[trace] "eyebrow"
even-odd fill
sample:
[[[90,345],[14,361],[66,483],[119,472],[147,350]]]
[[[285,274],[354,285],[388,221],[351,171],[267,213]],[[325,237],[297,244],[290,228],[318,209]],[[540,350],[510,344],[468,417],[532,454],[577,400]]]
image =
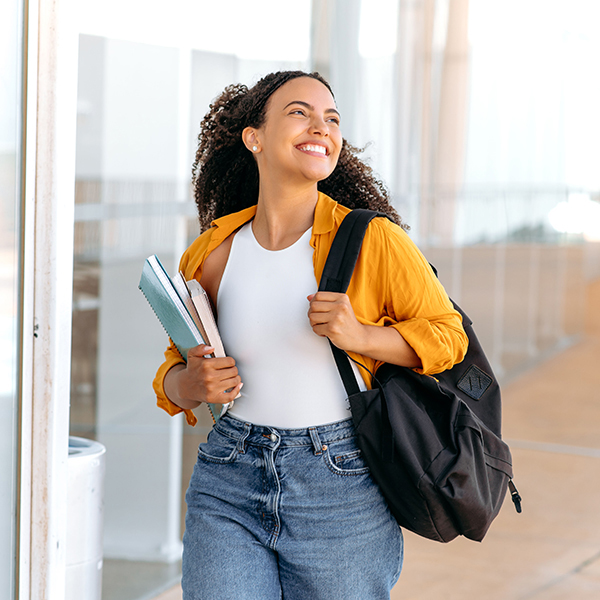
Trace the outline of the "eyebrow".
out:
[[[307,108],[312,111],[316,110],[313,106],[306,102],[302,101],[292,101],[285,106],[283,110],[287,109],[290,105],[297,104],[301,105]],[[334,113],[340,116],[340,114],[338,110],[334,108],[329,108],[325,110],[325,113]]]

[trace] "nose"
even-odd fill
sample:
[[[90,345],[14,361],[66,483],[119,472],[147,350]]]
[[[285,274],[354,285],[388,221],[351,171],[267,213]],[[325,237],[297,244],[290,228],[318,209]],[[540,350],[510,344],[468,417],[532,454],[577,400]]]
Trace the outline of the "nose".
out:
[[[322,117],[314,116],[311,121],[310,128],[310,133],[314,135],[319,135],[325,137],[329,136],[329,127],[326,121]]]

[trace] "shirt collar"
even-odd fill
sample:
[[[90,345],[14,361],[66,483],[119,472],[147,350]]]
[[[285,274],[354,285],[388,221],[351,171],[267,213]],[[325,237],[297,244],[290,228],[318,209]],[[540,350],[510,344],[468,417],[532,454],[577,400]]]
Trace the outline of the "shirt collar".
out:
[[[256,205],[254,205],[235,213],[229,214],[212,221],[211,226],[215,227],[215,230],[212,235],[212,242],[219,242],[225,239],[234,231],[253,218],[256,212]]]
[[[338,203],[333,200],[328,196],[321,192],[319,192],[319,196],[316,207],[313,225],[313,234],[318,235],[330,232],[334,227],[335,223],[334,216]]]
[[[250,207],[214,220],[211,225],[215,228],[212,238],[214,242],[220,242],[226,238],[237,229],[253,218],[256,212],[256,205]],[[313,235],[318,235],[330,232],[335,226],[334,216],[337,205],[337,203],[328,196],[319,191],[313,226]]]

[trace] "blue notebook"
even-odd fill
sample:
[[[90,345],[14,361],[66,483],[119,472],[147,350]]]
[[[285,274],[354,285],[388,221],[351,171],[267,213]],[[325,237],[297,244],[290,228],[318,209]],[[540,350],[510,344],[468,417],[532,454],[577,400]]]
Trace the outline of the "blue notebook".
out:
[[[186,307],[174,285],[160,261],[156,255],[152,255],[145,261],[139,285],[140,289],[148,301],[163,327],[181,355],[187,363],[187,354],[190,349],[205,342],[189,311]],[[217,404],[207,404],[215,423],[221,415],[224,406]]]

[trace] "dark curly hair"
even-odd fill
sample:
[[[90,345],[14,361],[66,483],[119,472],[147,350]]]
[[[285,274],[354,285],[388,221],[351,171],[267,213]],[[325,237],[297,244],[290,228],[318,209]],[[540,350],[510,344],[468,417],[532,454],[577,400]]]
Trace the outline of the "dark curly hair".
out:
[[[317,73],[308,73],[301,71],[281,71],[267,75],[250,88],[244,85],[230,85],[214,100],[202,121],[198,138],[199,142],[192,171],[194,196],[197,205],[201,230],[207,229],[213,219],[242,210],[257,203],[259,188],[259,172],[254,158],[242,142],[242,131],[247,127],[259,128],[264,122],[269,99],[276,90],[288,81],[300,77],[310,77],[319,81],[333,93],[327,81]],[[367,208],[385,213],[396,223],[406,229],[400,217],[390,203],[388,191],[382,182],[376,178],[370,166],[357,157],[363,150],[352,146],[344,138],[338,162],[334,170],[328,178],[318,183],[318,189],[346,207],[353,208]]]

